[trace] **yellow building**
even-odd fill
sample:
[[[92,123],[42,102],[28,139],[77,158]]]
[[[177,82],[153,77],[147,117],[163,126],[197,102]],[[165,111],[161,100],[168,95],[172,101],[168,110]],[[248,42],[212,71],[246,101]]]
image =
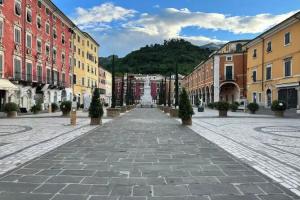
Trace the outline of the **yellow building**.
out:
[[[298,13],[289,18],[276,26],[258,36],[247,44],[246,45],[248,50],[247,69],[247,97],[249,102],[256,102],[262,106],[270,107],[273,100],[281,100],[286,102],[289,108],[300,108],[300,48],[300,11]]]
[[[86,100],[88,105],[92,95],[93,88],[98,87],[98,57],[99,45],[89,34],[78,29],[75,29],[74,32],[75,32],[73,40],[74,55],[73,68],[74,66],[73,80],[73,84],[74,90],[73,92],[77,99],[80,104],[84,104]]]

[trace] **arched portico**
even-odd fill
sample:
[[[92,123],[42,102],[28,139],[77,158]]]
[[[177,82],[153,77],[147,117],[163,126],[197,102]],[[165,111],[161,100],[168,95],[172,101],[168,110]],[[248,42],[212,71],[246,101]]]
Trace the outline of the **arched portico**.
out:
[[[239,102],[240,100],[240,89],[238,85],[234,82],[225,82],[220,85],[220,101],[225,101],[230,103],[237,102],[235,101]]]

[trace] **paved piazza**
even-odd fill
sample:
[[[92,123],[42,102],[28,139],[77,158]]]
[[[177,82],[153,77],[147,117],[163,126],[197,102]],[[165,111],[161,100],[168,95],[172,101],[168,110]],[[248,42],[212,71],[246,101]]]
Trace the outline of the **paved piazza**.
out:
[[[72,141],[5,174],[0,177],[0,200],[7,200],[293,200],[300,198],[254,169],[240,161],[225,151],[188,128],[182,126],[177,122],[156,109],[137,109],[129,113]],[[265,134],[267,138],[274,133],[274,128],[262,128],[261,134]],[[14,132],[24,131],[28,125],[24,123],[24,127],[16,127]],[[43,121],[53,127],[54,122]],[[213,123],[217,123],[219,119],[211,119]],[[204,126],[203,131],[211,134]],[[263,123],[260,127],[266,127]],[[200,118],[198,123],[202,123]]]
[[[221,118],[215,117],[218,115],[217,111],[207,109],[204,113],[196,113],[193,119],[193,125],[191,129],[198,133],[198,134],[215,143],[241,160],[282,185],[300,196],[300,128],[299,119],[287,118],[278,118],[268,115],[252,115],[240,112],[234,113],[230,112],[228,118]]]
[[[36,115],[22,116],[16,119],[0,119],[0,175],[32,159],[42,155],[56,148],[61,145],[66,143],[96,128],[89,125],[89,118],[87,117],[87,113],[79,112],[78,115],[77,126],[70,126],[70,119],[60,117],[61,111],[56,113],[48,114],[48,113]],[[104,123],[110,120],[104,119]]]

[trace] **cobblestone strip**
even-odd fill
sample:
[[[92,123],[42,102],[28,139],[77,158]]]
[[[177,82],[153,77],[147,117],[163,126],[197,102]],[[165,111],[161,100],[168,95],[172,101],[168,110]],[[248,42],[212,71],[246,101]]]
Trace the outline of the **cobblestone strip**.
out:
[[[16,152],[11,153],[11,154],[4,157],[0,161],[0,175],[1,175],[15,168],[20,165],[25,163],[46,153],[64,144],[73,140],[78,137],[87,133],[97,128],[98,127],[92,126],[86,126],[86,125],[79,128],[78,128],[73,131],[69,131],[61,134],[60,135],[55,137],[38,143],[30,146],[30,147],[22,149]],[[111,120],[103,120],[105,124]]]
[[[300,197],[300,172],[270,158],[264,155],[260,154],[229,138],[223,135],[221,131],[220,131],[215,127],[211,127],[207,124],[202,122],[197,121],[196,123],[195,120],[190,128],[197,133],[202,136],[214,143],[218,145],[225,150],[262,173],[291,191]]]

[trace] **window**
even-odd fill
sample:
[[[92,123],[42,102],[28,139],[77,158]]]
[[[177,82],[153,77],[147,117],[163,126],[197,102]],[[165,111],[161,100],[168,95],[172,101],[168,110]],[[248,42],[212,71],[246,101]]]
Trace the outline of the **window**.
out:
[[[56,20],[56,15],[53,14],[53,17],[52,17],[55,22]]]
[[[73,84],[76,84],[76,76],[77,75],[73,74]]]
[[[46,54],[49,58],[50,54],[50,48],[49,44],[46,44]]]
[[[87,45],[89,48],[89,41],[87,41]]]
[[[32,81],[32,63],[26,63],[26,80],[30,82]]]
[[[32,11],[31,10],[27,8],[26,11],[26,19],[28,23],[31,23],[32,21]]]
[[[37,19],[37,28],[40,29],[41,29],[42,26],[41,17],[38,16]]]
[[[77,36],[77,40],[79,44],[80,42],[80,36]]]
[[[45,28],[46,28],[46,32],[49,36],[50,32],[50,25],[47,21]]]
[[[57,51],[54,47],[53,49],[53,61],[56,62],[57,56]]]
[[[4,1],[5,0],[0,0],[0,5],[3,5]]]
[[[69,65],[71,68],[72,64],[72,57],[70,55],[69,60]]]
[[[226,61],[232,61],[232,56],[226,56]]]
[[[62,64],[65,64],[65,54],[63,52],[61,56],[62,62]]]
[[[226,66],[225,72],[226,80],[233,80],[233,66]]]
[[[14,58],[14,78],[17,80],[21,80],[21,59],[19,58]]]
[[[270,64],[266,66],[266,80],[270,80],[272,77],[272,65]]]
[[[53,29],[53,38],[56,39],[57,39],[57,34],[56,29]]]
[[[262,93],[259,93],[258,96],[258,102],[262,102]]]
[[[47,68],[47,84],[51,84],[51,69]]]
[[[37,65],[37,80],[39,83],[42,82],[42,66],[41,65]]]
[[[254,49],[253,52],[253,58],[256,58],[257,56],[257,49]]]
[[[290,32],[286,33],[285,32],[284,40],[284,44],[285,46],[290,44],[291,40],[291,36]]]
[[[82,70],[84,70],[85,66],[84,67],[84,63],[82,63]]]
[[[21,2],[19,0],[15,0],[15,14],[19,16],[21,15]]]
[[[65,45],[65,36],[66,35],[62,34],[62,41],[61,39],[63,45],[64,43]]]
[[[4,69],[3,64],[4,63],[2,51],[0,54],[0,78],[2,78],[4,73],[3,72]]]
[[[49,17],[50,15],[50,11],[47,7],[46,9],[46,13]]]
[[[257,72],[258,71],[254,70],[252,72],[252,81],[255,82],[257,81]]]
[[[90,79],[88,79],[88,87],[90,87]]]
[[[57,85],[58,81],[59,73],[57,71],[53,71],[53,77],[54,85]]]
[[[257,101],[257,93],[255,92],[253,92],[252,96],[252,100],[255,104]]]
[[[0,18],[0,38],[3,38],[3,36],[4,30],[3,32],[4,27],[4,23],[2,18]]]
[[[72,80],[72,75],[69,75],[69,82],[71,86],[72,84],[73,81]],[[72,96],[72,95],[73,94],[69,95]]]
[[[78,62],[78,68],[82,67],[81,66],[81,64],[79,60]]]
[[[289,59],[285,59],[284,62],[284,69],[285,77],[288,77],[292,75],[292,71],[291,66],[292,68],[291,64],[292,66],[291,59],[292,58],[287,58]]]
[[[37,49],[38,53],[42,53],[42,43],[40,39],[37,39]]]
[[[32,35],[30,33],[26,33],[26,47],[30,49],[32,48]]]
[[[270,40],[267,44],[267,51],[268,53],[272,51],[272,42]]]
[[[62,83],[64,86],[66,81],[65,80],[65,73],[62,73]]]
[[[38,7],[41,8],[42,8],[42,4],[41,0],[38,0]]]
[[[15,27],[14,32],[14,39],[15,43],[20,44],[21,44],[21,28],[17,27]]]
[[[86,85],[85,84],[85,80],[83,76],[82,78],[82,86]]]

